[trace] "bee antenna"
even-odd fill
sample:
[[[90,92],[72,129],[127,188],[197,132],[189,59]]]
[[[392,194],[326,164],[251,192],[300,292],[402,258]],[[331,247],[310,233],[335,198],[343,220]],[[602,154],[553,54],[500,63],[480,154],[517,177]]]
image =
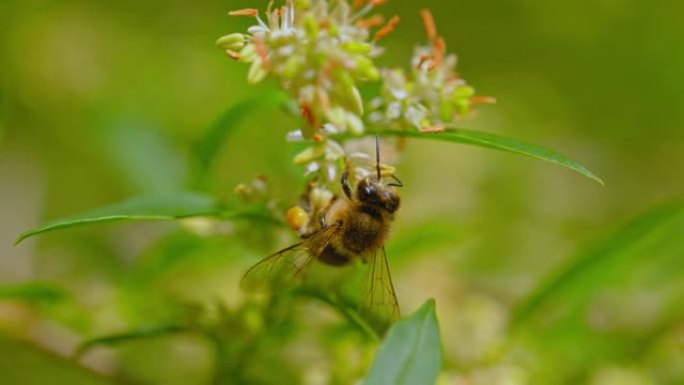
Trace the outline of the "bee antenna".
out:
[[[377,180],[380,181],[381,179],[380,157],[380,143],[379,134],[376,134],[376,162]]]

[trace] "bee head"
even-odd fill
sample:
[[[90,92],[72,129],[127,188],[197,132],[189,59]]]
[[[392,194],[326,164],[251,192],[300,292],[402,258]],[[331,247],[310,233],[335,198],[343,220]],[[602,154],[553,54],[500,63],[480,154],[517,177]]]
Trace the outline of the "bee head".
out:
[[[357,186],[357,196],[358,200],[366,204],[382,208],[390,213],[394,213],[399,207],[400,199],[394,187],[385,184],[381,181],[378,181],[369,176],[360,181]]]

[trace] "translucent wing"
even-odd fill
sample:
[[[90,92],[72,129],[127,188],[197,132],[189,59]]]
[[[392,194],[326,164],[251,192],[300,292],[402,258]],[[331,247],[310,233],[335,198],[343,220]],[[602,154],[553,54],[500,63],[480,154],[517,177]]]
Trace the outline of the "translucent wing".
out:
[[[368,260],[370,266],[367,274],[368,298],[362,311],[372,326],[383,332],[390,324],[399,319],[400,312],[396,295],[394,291],[387,258],[384,246],[373,253]]]
[[[265,258],[250,268],[243,277],[240,284],[244,290],[249,291],[271,290],[293,286],[296,282],[300,281],[307,269],[330,242],[331,238],[336,234],[337,226],[331,226],[318,231],[303,241],[279,251]]]

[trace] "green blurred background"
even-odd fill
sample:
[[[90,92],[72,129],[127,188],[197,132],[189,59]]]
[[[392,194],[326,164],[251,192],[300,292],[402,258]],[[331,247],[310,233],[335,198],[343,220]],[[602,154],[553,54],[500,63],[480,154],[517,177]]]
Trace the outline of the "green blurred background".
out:
[[[411,142],[396,165],[404,181],[403,208],[387,250],[403,312],[414,311],[427,297],[436,297],[447,361],[443,382],[453,384],[684,384],[684,299],[684,228],[679,203],[684,194],[684,27],[681,1],[605,0],[562,2],[534,1],[391,1],[380,10],[401,15],[401,26],[386,40],[387,54],[378,61],[383,65],[407,65],[413,45],[424,41],[419,9],[430,7],[450,51],[459,54],[459,73],[482,94],[497,97],[497,105],[480,107],[478,116],[463,126],[503,134],[551,147],[582,163],[605,180],[606,188],[567,170],[522,157],[465,146],[433,142]],[[162,269],[154,263],[169,237],[178,237],[178,226],[169,223],[119,224],[47,234],[12,248],[15,236],[47,219],[63,216],[139,194],[187,188],[193,146],[228,107],[272,85],[246,86],[246,67],[228,60],[212,43],[220,35],[244,29],[251,21],[226,17],[227,10],[266,6],[266,1],[62,1],[2,0],[0,8],[0,285],[39,281],[58,285],[74,295],[77,311],[56,301],[0,301],[0,371],[3,384],[104,383],[110,378],[137,384],[210,384],[210,349],[193,335],[172,336],[99,350],[83,359],[86,373],[65,359],[81,339],[126,330],[158,317],[157,301],[146,297],[167,297],[203,303],[220,297],[230,304],[239,298],[237,280],[248,265],[291,238],[256,246],[237,244],[235,237],[214,237]],[[296,197],[301,170],[289,164],[295,149],[283,145],[284,134],[296,124],[276,110],[249,115],[223,147],[207,188],[217,196],[228,196],[236,184],[266,173],[274,193],[286,202]],[[569,265],[581,267],[515,329],[512,316],[541,284],[564,276],[557,271]],[[130,290],[135,275],[155,274],[140,291]],[[659,210],[616,235],[627,222],[654,209]],[[320,367],[298,363],[296,371]]]

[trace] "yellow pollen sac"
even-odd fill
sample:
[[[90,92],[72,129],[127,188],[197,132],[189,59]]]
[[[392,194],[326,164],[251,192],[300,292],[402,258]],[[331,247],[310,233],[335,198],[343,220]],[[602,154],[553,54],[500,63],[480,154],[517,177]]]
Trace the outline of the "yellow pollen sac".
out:
[[[287,211],[285,218],[286,222],[292,229],[297,230],[299,229],[308,223],[309,217],[306,211],[302,208],[298,206],[294,206]]]

